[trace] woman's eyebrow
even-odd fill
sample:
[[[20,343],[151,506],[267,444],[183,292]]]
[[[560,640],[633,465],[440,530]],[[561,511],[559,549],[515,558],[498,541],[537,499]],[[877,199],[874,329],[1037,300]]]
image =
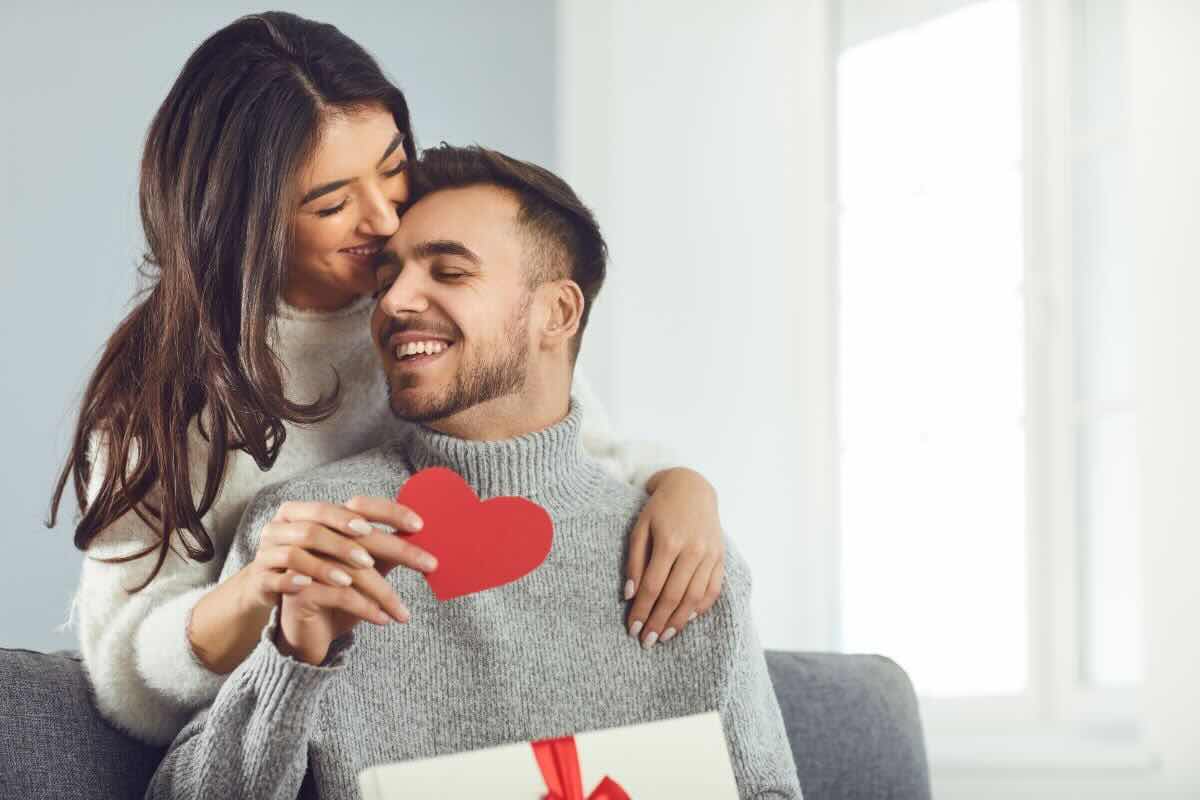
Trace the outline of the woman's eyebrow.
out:
[[[397,132],[386,149],[382,156],[377,163],[377,167],[381,166],[386,160],[404,140],[405,136],[403,132]]]
[[[302,197],[301,206],[305,205],[316,198],[340,188],[352,182],[354,179],[344,179],[320,185],[311,190]]]
[[[317,186],[304,195],[300,204],[302,206],[323,195],[336,190],[352,182],[355,179],[342,179]],[[377,167],[382,165],[404,140],[405,134],[399,131],[393,138],[382,156],[377,163]]]

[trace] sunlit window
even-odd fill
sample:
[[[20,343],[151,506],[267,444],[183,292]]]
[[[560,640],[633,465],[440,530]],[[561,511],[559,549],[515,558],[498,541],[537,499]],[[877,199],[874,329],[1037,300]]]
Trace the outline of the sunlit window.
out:
[[[839,219],[840,514],[842,537],[842,638],[845,649],[887,653],[908,670],[921,694],[939,696],[1018,694],[1027,684],[1027,619],[1025,378],[1021,57],[1019,9],[1013,0],[997,0],[974,5],[844,50],[837,63],[837,124]]]

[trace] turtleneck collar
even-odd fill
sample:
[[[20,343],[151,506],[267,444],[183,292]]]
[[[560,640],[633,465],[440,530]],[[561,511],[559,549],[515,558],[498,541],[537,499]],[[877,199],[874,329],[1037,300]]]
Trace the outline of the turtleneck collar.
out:
[[[567,499],[588,491],[595,480],[591,470],[582,469],[585,463],[581,439],[582,407],[572,397],[569,412],[563,420],[543,430],[500,441],[471,441],[443,434],[422,425],[402,425],[389,451],[401,467],[415,472],[432,466],[445,466],[460,474],[482,499],[499,496],[512,496]]]

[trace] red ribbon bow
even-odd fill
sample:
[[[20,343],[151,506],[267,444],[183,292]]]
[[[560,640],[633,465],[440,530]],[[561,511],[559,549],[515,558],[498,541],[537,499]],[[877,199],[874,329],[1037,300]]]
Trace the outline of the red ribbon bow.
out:
[[[534,754],[548,791],[542,800],[630,800],[629,796],[619,784],[606,776],[586,798],[583,793],[581,771],[574,737],[563,737],[532,742]]]

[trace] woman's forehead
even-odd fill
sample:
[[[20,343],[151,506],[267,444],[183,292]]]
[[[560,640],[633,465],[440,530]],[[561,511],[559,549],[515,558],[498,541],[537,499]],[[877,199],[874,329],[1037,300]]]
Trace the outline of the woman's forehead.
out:
[[[400,132],[391,114],[382,107],[372,107],[365,109],[329,115],[323,124],[305,175],[306,183],[310,186],[341,180],[350,179],[375,171]],[[398,145],[392,151],[389,157],[394,159],[404,148]]]

